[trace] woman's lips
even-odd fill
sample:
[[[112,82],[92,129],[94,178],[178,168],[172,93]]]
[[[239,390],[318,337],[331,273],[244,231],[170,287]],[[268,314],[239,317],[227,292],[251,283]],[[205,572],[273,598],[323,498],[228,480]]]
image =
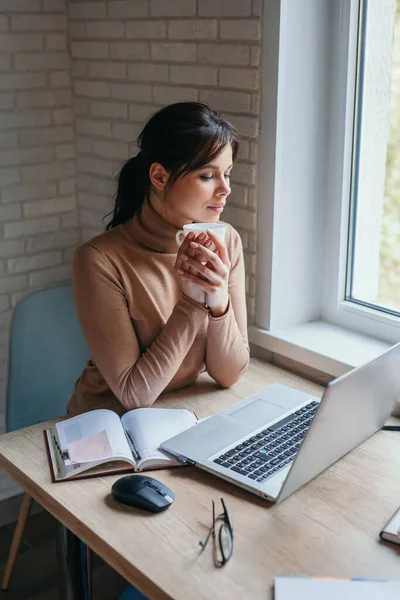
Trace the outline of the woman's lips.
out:
[[[208,208],[214,211],[215,213],[220,214],[224,209],[224,205],[212,205],[207,207]]]

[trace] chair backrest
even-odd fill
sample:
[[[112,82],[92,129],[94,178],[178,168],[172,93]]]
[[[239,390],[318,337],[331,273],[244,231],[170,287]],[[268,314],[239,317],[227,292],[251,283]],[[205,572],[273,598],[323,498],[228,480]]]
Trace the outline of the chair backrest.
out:
[[[15,308],[12,321],[6,411],[6,429],[10,431],[31,425],[66,414],[66,406],[73,390],[74,384],[89,357],[89,352],[78,322],[70,283],[48,289],[37,291],[21,299]]]

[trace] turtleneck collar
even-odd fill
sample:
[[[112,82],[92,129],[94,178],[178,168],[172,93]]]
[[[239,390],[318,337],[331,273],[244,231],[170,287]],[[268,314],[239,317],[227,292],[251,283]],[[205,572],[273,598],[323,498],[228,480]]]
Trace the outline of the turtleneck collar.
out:
[[[153,208],[148,198],[146,198],[139,213],[135,214],[134,217],[125,224],[130,234],[138,244],[151,250],[163,253],[171,253],[176,254],[178,249],[176,242],[176,234],[178,229],[165,221]]]

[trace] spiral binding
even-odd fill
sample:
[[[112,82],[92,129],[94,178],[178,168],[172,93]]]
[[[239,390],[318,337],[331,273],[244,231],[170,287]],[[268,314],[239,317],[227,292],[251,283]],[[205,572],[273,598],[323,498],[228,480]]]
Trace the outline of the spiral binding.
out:
[[[69,459],[69,455],[67,451],[62,451],[58,443],[57,439],[55,435],[53,435],[54,442],[57,449],[60,455],[62,460]]]

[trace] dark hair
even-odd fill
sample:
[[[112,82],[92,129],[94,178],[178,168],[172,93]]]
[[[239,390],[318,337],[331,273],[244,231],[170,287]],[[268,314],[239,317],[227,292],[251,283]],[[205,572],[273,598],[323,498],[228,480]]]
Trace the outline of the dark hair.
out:
[[[226,121],[217,113],[204,104],[195,102],[183,102],[170,105],[160,110],[151,117],[140,134],[137,141],[140,151],[137,156],[130,159],[126,162],[119,173],[116,197],[111,221],[107,224],[106,229],[111,229],[127,221],[139,211],[151,188],[149,170],[152,163],[159,162],[170,174],[165,192],[180,177],[201,168],[216,158],[228,144],[232,146],[233,161],[236,158],[239,146],[238,134],[234,127]]]

